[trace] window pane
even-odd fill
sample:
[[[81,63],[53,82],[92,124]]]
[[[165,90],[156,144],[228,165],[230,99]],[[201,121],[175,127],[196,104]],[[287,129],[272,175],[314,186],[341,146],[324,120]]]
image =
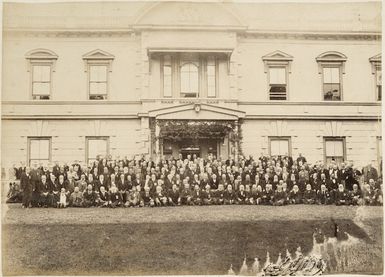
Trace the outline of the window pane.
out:
[[[270,144],[271,151],[271,155],[274,156],[279,155],[283,155],[287,156],[289,152],[289,140],[285,139],[281,140],[276,139],[272,140],[271,141],[271,146]]]
[[[165,97],[171,97],[172,95],[172,80],[171,73],[171,65],[165,65],[163,68],[163,92]]]
[[[103,157],[107,156],[107,140],[105,139],[88,139],[88,158],[89,160],[93,160],[96,159],[97,156],[100,155]]]
[[[30,160],[37,159],[44,159],[48,160],[49,158],[49,140],[47,139],[31,139],[30,142]]]
[[[184,64],[181,68],[181,93],[190,94],[196,95],[198,93],[199,79],[198,72],[198,68],[195,64],[191,63],[187,63],[189,64]]]
[[[33,95],[49,95],[50,93],[50,83],[33,83],[32,92]]]
[[[324,67],[323,69],[323,73],[324,83],[328,83],[339,84],[340,82],[340,69],[337,67]]]
[[[376,84],[381,86],[382,84],[382,71],[379,69],[377,69],[376,72]]]
[[[340,84],[324,84],[323,87],[324,96],[324,100],[339,100],[341,99],[340,90]]]
[[[49,82],[50,80],[50,78],[51,66],[47,65],[48,66],[36,65],[34,66],[33,67],[33,81],[36,82]]]
[[[285,68],[270,68],[269,71],[270,84],[286,84],[286,72]]]
[[[90,81],[93,82],[106,82],[107,80],[107,66],[103,66],[97,65],[99,66],[90,66]]]
[[[105,83],[92,83],[94,82],[90,83],[90,94],[106,94],[107,92],[107,84]]]
[[[326,140],[325,143],[326,151],[326,156],[331,157],[342,157],[344,156],[343,147],[343,141],[341,140]]]
[[[207,68],[207,72],[208,90],[208,97],[215,97],[216,95],[216,71],[215,60],[209,60],[208,63]]]

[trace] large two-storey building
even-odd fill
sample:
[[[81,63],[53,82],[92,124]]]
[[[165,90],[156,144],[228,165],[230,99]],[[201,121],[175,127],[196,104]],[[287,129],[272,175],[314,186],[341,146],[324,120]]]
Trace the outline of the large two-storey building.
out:
[[[303,155],[310,161],[351,161],[360,166],[370,163],[378,166],[381,154],[381,2],[323,3],[304,3],[184,2],[91,2],[69,3],[4,3],[3,31],[2,104],[2,160],[4,168],[20,161],[46,163],[50,161],[71,162],[75,160],[87,163],[99,154],[120,157],[142,154],[153,157],[195,154],[203,157],[210,153],[223,158],[245,155]]]

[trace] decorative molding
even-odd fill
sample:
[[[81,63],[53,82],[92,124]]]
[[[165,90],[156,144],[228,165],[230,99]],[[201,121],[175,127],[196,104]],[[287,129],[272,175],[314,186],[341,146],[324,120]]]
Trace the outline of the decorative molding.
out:
[[[381,41],[382,36],[382,32],[359,32],[355,33],[337,32],[319,32],[315,31],[313,32],[305,31],[301,32],[285,31],[271,31],[263,30],[259,31],[253,30],[247,30],[244,32],[239,32],[238,35],[239,38],[248,39],[252,38],[257,39],[284,39],[307,40],[348,40],[371,41]]]
[[[142,104],[142,101],[126,101],[98,100],[94,100],[74,101],[70,101],[66,100],[62,101],[42,100],[29,100],[25,101],[2,101],[2,105],[56,105],[92,105],[90,106],[97,105],[137,105]]]
[[[48,49],[40,48],[29,51],[25,54],[25,58],[27,59],[46,60],[56,60],[58,59],[58,55],[54,52]]]
[[[287,68],[287,72],[291,74],[291,63],[293,59],[293,56],[278,50],[275,51],[266,55],[262,57],[262,59],[264,63],[264,72],[267,73],[270,66],[283,66]],[[287,76],[286,79],[288,79]]]
[[[116,115],[99,115],[101,114],[93,115],[80,115],[76,114],[66,115],[11,115],[7,114],[9,115],[3,115],[1,116],[2,120],[66,120],[71,119],[69,120],[94,119],[113,119],[117,120],[132,119],[138,119],[139,121],[140,117],[136,114]]]
[[[318,64],[318,70],[320,75],[322,72],[323,67],[328,66],[339,66],[341,69],[342,74],[345,74],[345,63],[347,59],[347,57],[343,54],[339,52],[335,51],[328,51],[323,53],[316,57],[316,60]]]
[[[378,54],[370,58],[369,59],[370,64],[371,62],[372,74],[376,74],[377,69],[381,69],[382,65],[382,54],[380,54],[382,53]]]
[[[311,105],[320,106],[381,106],[381,103],[377,101],[375,102],[353,102],[335,101],[331,101],[309,102],[300,102],[278,101],[261,102],[245,101],[238,101],[237,104],[240,105],[275,105],[279,106],[283,105],[294,106],[313,106]]]

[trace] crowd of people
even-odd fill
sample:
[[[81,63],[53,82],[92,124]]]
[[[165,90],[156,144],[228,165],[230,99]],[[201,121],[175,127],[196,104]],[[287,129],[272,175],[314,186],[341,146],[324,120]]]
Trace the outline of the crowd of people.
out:
[[[204,159],[192,155],[155,161],[146,158],[128,160],[124,159],[115,160],[99,157],[89,166],[81,165],[77,162],[70,164],[55,163],[42,166],[34,163],[32,167],[22,166],[14,169],[15,180],[10,183],[7,203],[22,203],[23,208],[38,207],[55,207],[60,208],[71,207],[150,207],[188,205],[271,205],[280,206],[289,204],[348,205],[382,205],[382,177],[375,168],[369,165],[359,170],[350,163],[337,163],[333,161],[326,166],[321,161],[312,165],[300,154],[298,158],[283,156],[268,157],[263,155],[257,159],[250,157],[241,157],[236,161],[232,159],[223,160],[211,155]]]

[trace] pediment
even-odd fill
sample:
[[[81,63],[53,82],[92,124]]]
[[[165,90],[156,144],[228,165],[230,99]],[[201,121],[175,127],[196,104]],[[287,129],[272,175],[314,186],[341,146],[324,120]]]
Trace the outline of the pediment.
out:
[[[190,26],[209,26],[213,27],[218,26],[230,26],[237,27],[245,26],[234,12],[223,5],[219,3],[199,2],[159,2],[154,4],[150,4],[136,17],[135,25],[156,26],[181,26],[185,25]]]
[[[28,59],[57,59],[58,57],[58,55],[54,52],[50,50],[46,49],[38,48],[40,49],[35,49],[28,52],[25,56]]]
[[[91,51],[83,55],[83,59],[114,59],[114,56],[111,54],[105,51],[98,49]]]
[[[284,60],[289,61],[293,60],[293,56],[290,55],[281,51],[277,50],[262,57],[263,60]]]
[[[343,54],[339,52],[335,51],[329,51],[321,54],[315,59],[318,61],[346,61],[347,59],[347,57]]]
[[[380,54],[378,54],[374,56],[369,59],[370,62],[381,62],[382,58],[381,52]]]
[[[154,117],[157,119],[175,119],[198,120],[237,120],[245,116],[245,112],[237,110],[206,104],[189,104],[183,105],[175,106],[153,110],[148,113],[150,117]]]

